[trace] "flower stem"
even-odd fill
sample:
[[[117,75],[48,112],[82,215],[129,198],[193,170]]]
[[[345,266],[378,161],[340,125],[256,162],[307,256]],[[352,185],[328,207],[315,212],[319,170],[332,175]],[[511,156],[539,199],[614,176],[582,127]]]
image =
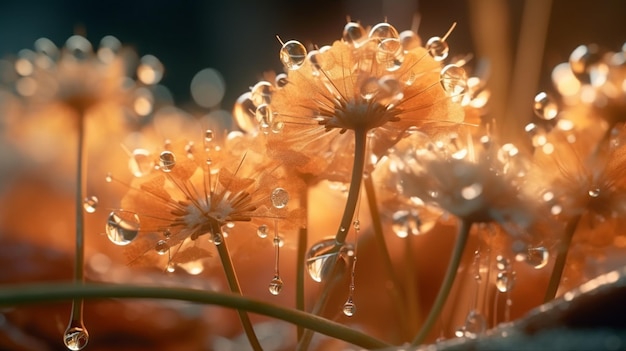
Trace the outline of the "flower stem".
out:
[[[299,228],[298,235],[297,257],[296,278],[296,310],[305,311],[305,259],[308,241],[308,230],[306,226]],[[308,189],[301,192],[300,203],[302,208],[308,209]],[[297,330],[297,340],[300,341],[304,331],[302,327],[298,325]]]
[[[120,298],[165,299],[186,301],[210,305],[216,305],[250,312],[271,317],[288,322],[296,324],[315,331],[350,343],[366,349],[378,349],[392,346],[384,342],[335,322],[304,312],[275,305],[233,294],[228,294],[199,290],[177,288],[140,286],[116,284],[67,284],[55,282],[56,283],[24,285],[13,287],[5,287],[0,290],[0,306],[13,306],[17,305],[59,301],[78,298],[99,299]]]
[[[437,320],[444,306],[453,284],[471,228],[473,223],[465,219],[461,219],[457,237],[450,261],[441,286],[431,309],[421,329],[414,339],[411,345],[416,346],[420,344],[425,340],[434,324]]]
[[[218,245],[216,245],[217,249],[231,292],[241,296],[242,295],[241,290],[228,249],[226,244],[226,240],[222,238],[222,242]],[[256,351],[262,351],[262,348],[255,333],[248,314],[243,310],[237,309],[244,331],[252,347]]]
[[[546,292],[544,299],[544,304],[554,299],[556,295],[565,265],[569,249],[573,236],[580,221],[581,215],[577,215],[568,222],[563,237],[558,246],[556,259]]]
[[[403,300],[398,291],[401,286],[398,276],[395,273],[383,233],[382,223],[378,207],[375,189],[372,181],[371,176],[364,179],[364,184],[371,216],[372,224],[377,247],[382,258],[382,266],[393,285],[388,287],[387,290],[391,298],[401,325],[406,329],[403,332],[409,335],[412,326],[417,325],[416,312],[412,308],[408,308],[409,300],[414,297],[408,291]],[[408,313],[408,322],[406,319]]]
[[[354,130],[355,140],[355,150],[352,173],[348,196],[341,222],[335,238],[338,248],[343,245],[351,225],[358,202],[365,162],[366,148],[367,130]]]

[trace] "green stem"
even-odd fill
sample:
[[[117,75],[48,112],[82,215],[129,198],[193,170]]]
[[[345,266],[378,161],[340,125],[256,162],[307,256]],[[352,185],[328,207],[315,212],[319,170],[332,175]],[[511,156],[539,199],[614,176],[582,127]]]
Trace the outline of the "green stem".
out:
[[[134,298],[163,299],[178,300],[211,305],[217,305],[267,316],[299,325],[315,331],[350,343],[366,349],[374,349],[390,347],[391,345],[372,337],[332,321],[297,310],[267,303],[233,294],[226,294],[201,290],[186,289],[180,288],[137,286],[117,284],[71,284],[54,282],[56,283],[25,285],[14,287],[4,287],[0,292],[0,306],[10,306],[48,302],[53,302],[77,298],[86,299]]]
[[[241,296],[242,295],[241,290],[226,243],[226,239],[222,238],[222,242],[218,245],[216,245],[222,265],[224,269],[231,292]],[[237,311],[239,315],[244,331],[254,351],[262,351],[262,348],[254,331],[252,324],[248,315],[244,310],[238,309]],[[213,233],[220,233],[219,231]]]
[[[472,222],[464,219],[461,219],[457,238],[444,279],[431,309],[420,331],[415,337],[412,343],[413,347],[421,344],[425,340],[434,324],[435,324],[444,306],[453,284],[472,225]]]
[[[398,276],[395,273],[383,233],[384,233],[376,196],[374,185],[371,176],[364,179],[364,184],[371,216],[372,223],[376,245],[382,258],[382,266],[393,285],[386,289],[391,296],[391,298],[401,325],[404,327],[404,334],[409,335],[412,326],[417,324],[415,313],[411,308],[407,308],[408,299],[413,297],[407,290],[407,295],[403,300],[398,291],[401,286]],[[409,320],[407,323],[406,317],[408,313]]]
[[[305,259],[308,241],[308,230],[306,226],[299,228],[298,235],[297,257],[296,278],[296,309],[303,311],[305,310]],[[308,189],[305,189],[301,194],[300,202],[302,207],[306,209],[308,208]],[[297,332],[297,338],[298,342],[302,338],[303,332],[303,328],[298,325]]]
[[[366,130],[354,130],[355,140],[355,151],[351,179],[348,196],[341,222],[335,238],[336,239],[338,250],[345,242],[345,240],[352,222],[358,201],[365,164],[367,132]]]
[[[566,262],[567,256],[572,239],[580,221],[581,215],[578,215],[570,220],[567,224],[564,235],[558,246],[556,259],[546,292],[544,299],[544,303],[547,303],[555,298]]]

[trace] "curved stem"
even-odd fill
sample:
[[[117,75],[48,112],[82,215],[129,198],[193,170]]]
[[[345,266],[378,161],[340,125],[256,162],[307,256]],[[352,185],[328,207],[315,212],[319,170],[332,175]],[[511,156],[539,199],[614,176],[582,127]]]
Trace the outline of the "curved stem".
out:
[[[422,343],[425,339],[438,318],[444,306],[453,284],[471,228],[473,222],[463,219],[460,222],[458,234],[449,264],[443,280],[442,284],[431,309],[420,331],[415,337],[412,343],[413,347]]]
[[[216,305],[250,312],[271,317],[299,325],[315,331],[350,343],[366,349],[374,349],[390,347],[391,345],[372,337],[332,321],[300,311],[247,298],[238,295],[179,288],[138,286],[117,284],[67,284],[55,282],[46,284],[23,285],[15,287],[6,287],[0,290],[0,305],[5,306],[61,301],[76,298],[100,299],[117,298],[148,298],[178,300],[211,305]]]
[[[335,238],[338,246],[342,246],[345,242],[348,231],[351,225],[358,202],[365,163],[366,150],[367,130],[354,130],[355,140],[355,151],[351,179],[348,196],[341,222]]]
[[[241,296],[242,295],[240,286],[232,262],[226,243],[226,239],[222,239],[222,242],[218,245],[216,245],[222,265],[224,269],[231,292]],[[248,315],[244,310],[238,309],[237,311],[239,315],[244,331],[252,347],[256,351],[262,351],[262,348],[254,331],[252,324]]]
[[[544,302],[549,302],[555,298],[562,276],[572,238],[580,221],[581,215],[578,215],[570,220],[567,224],[562,240],[558,246],[556,259],[546,292],[544,299]]]
[[[414,298],[410,291],[406,291],[406,295],[403,299],[398,292],[401,286],[400,281],[394,270],[387,245],[384,237],[382,223],[379,211],[374,185],[371,177],[364,178],[364,184],[371,216],[372,224],[377,247],[382,258],[382,265],[393,285],[387,290],[391,298],[401,325],[404,326],[404,333],[410,334],[411,326],[417,325],[417,319],[416,312],[411,308],[407,308],[410,303],[408,300]],[[410,320],[407,321],[407,314]],[[411,267],[411,265],[407,265],[407,268]]]
[[[308,241],[308,230],[306,226],[299,228],[298,235],[297,257],[296,278],[296,309],[303,311],[305,310],[305,259]],[[308,209],[308,188],[301,192],[300,204],[303,209]],[[298,325],[297,332],[297,339],[299,342],[303,334],[303,328]]]

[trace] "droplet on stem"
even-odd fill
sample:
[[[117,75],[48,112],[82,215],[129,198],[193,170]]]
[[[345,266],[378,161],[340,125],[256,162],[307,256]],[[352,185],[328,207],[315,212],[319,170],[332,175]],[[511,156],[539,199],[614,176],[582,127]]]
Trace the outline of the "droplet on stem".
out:
[[[122,246],[127,245],[135,239],[140,229],[140,222],[137,214],[127,211],[120,210],[111,212],[106,223],[105,230],[107,236],[114,244]]]
[[[160,169],[164,172],[169,172],[173,169],[176,164],[176,158],[174,154],[170,151],[162,151],[159,157],[159,163]]]
[[[515,281],[515,273],[512,271],[500,271],[502,272],[498,272],[496,279],[496,287],[500,292],[504,293],[509,291],[513,288]]]
[[[273,295],[279,295],[283,287],[283,282],[278,275],[275,275],[273,279],[271,281],[269,285],[269,292]]]
[[[440,74],[441,84],[443,88],[453,99],[453,101],[461,101],[461,95],[467,91],[467,76],[465,71],[463,68],[453,64],[449,64],[443,68]]]
[[[356,306],[354,303],[352,298],[348,298],[348,299],[343,306],[343,312],[345,316],[351,317],[355,314],[356,310]]]
[[[556,104],[550,98],[545,92],[540,92],[535,96],[533,108],[535,115],[544,120],[553,120],[558,114],[558,108]]]
[[[301,67],[305,60],[307,55],[307,51],[303,44],[295,40],[290,40],[283,44],[280,53],[280,59],[286,68],[290,70],[295,70]]]
[[[547,248],[541,246],[539,247],[531,247],[527,249],[527,255],[526,253],[525,261],[529,264],[535,269],[540,269],[546,266],[549,260],[549,252]]]
[[[336,244],[335,237],[323,240],[311,246],[306,255],[305,264],[306,262],[307,271],[310,277],[317,282],[322,282],[330,273],[339,256],[338,252],[333,250]]]
[[[139,148],[133,150],[128,165],[130,171],[133,176],[138,177],[142,177],[150,173],[154,168],[154,163],[152,154],[147,150]]]
[[[343,32],[342,38],[344,42],[357,46],[362,42],[366,35],[365,29],[359,23],[355,22],[348,22],[345,26]]]
[[[166,240],[159,240],[155,245],[155,250],[159,255],[163,255],[169,252],[170,247]]]
[[[89,196],[84,199],[83,204],[84,210],[88,213],[94,213],[96,210],[99,201],[97,197],[95,196]]]
[[[445,60],[448,56],[449,51],[449,47],[447,43],[441,38],[436,36],[429,39],[426,44],[426,48],[431,56],[433,57],[435,61],[441,61]]]
[[[266,81],[260,81],[251,88],[250,97],[254,105],[258,106],[262,104],[269,104],[271,101],[272,89],[272,84]]]
[[[289,200],[289,195],[287,191],[285,189],[281,188],[277,188],[272,191],[270,198],[272,203],[272,204],[275,208],[280,209],[285,208]]]
[[[381,41],[388,38],[393,38],[398,39],[399,35],[396,29],[390,24],[386,22],[381,22],[372,27],[368,35],[369,38],[379,40]]]
[[[269,227],[265,224],[261,224],[257,229],[257,234],[259,238],[266,238],[268,235]]]
[[[65,331],[63,339],[65,346],[70,350],[75,351],[84,349],[87,345],[89,340],[89,335],[87,330],[82,323],[72,322]]]

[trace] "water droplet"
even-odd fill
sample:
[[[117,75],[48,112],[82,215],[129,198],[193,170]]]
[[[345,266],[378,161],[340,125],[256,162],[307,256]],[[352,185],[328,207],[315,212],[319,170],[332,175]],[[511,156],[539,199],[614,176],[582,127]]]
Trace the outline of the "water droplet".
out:
[[[271,130],[272,132],[276,134],[281,132],[284,127],[284,122],[280,121],[275,121],[272,123]]]
[[[474,183],[470,185],[462,188],[461,191],[461,196],[466,200],[473,200],[477,198],[482,194],[483,188],[482,184],[478,183]]]
[[[453,64],[449,64],[443,68],[440,74],[441,84],[443,88],[448,94],[449,96],[453,97],[453,101],[460,101],[462,97],[461,95],[467,91],[467,78],[465,70],[463,68]]]
[[[139,80],[143,83],[147,85],[153,85],[159,83],[163,75],[164,71],[164,67],[159,59],[152,55],[146,55],[141,58],[140,63],[137,69],[137,76]]]
[[[209,129],[206,129],[204,133],[204,139],[205,143],[209,143],[213,141],[214,137],[214,133],[213,130]]]
[[[483,333],[486,329],[486,320],[484,316],[480,312],[476,310],[471,310],[468,314],[465,321],[464,328],[465,336],[470,338],[474,338],[479,335]]]
[[[176,158],[174,154],[170,151],[162,151],[159,157],[159,163],[160,169],[164,172],[169,172],[173,169],[176,164]]]
[[[84,210],[88,213],[94,213],[96,210],[98,203],[98,198],[95,196],[89,196],[84,199],[83,204]]]
[[[280,209],[285,208],[289,200],[289,195],[287,191],[285,189],[281,188],[277,188],[272,191],[270,198],[272,203],[272,204],[275,208]]]
[[[271,281],[269,285],[269,292],[273,295],[279,295],[283,287],[283,282],[277,274]]]
[[[122,45],[120,41],[116,37],[108,35],[101,39],[97,53],[98,58],[105,63],[111,63],[115,58],[115,57],[121,49]]]
[[[596,86],[600,86],[604,84],[608,77],[608,66],[603,61],[603,55],[600,49],[597,45],[594,44],[590,45],[580,45],[572,52],[569,59],[569,63],[571,70],[579,81]]]
[[[212,240],[215,245],[221,245],[223,242],[223,237],[221,233],[214,233],[212,237]]]
[[[39,55],[36,62],[38,66],[47,69],[51,68],[57,60],[59,56],[59,51],[57,47],[50,39],[46,38],[40,38],[35,41],[34,46],[35,50]]]
[[[352,298],[348,298],[348,299],[343,306],[343,312],[345,316],[351,317],[355,314],[356,310],[356,306],[353,301]]]
[[[63,339],[65,346],[70,350],[75,351],[84,349],[87,345],[89,340],[89,335],[87,330],[81,322],[79,326],[71,325],[66,329]]]
[[[93,53],[93,49],[91,43],[85,38],[79,35],[74,35],[66,40],[65,47],[73,58],[77,60],[84,60],[89,58]]]
[[[251,88],[250,97],[254,105],[258,106],[262,104],[268,104],[271,102],[272,88],[273,90],[272,84],[266,81],[260,81]]]
[[[373,97],[377,95],[380,89],[379,81],[376,77],[371,77],[367,79],[361,84],[360,91],[361,95],[364,99],[369,100],[373,98]]]
[[[307,57],[307,53],[306,49],[303,44],[295,40],[291,40],[284,43],[280,51],[280,59],[284,65],[288,70],[295,70],[301,67]]]
[[[510,266],[510,260],[501,255],[497,255],[496,258],[496,268],[499,270],[508,270]]]
[[[555,118],[558,114],[558,109],[557,104],[552,101],[548,95],[544,92],[540,92],[535,96],[534,101],[533,109],[535,114],[540,118],[544,120],[551,120]]]
[[[396,79],[392,76],[383,76],[378,80],[377,85],[377,101],[381,104],[388,105],[392,105],[396,104],[402,100],[404,96],[403,89],[403,85]]]
[[[361,229],[360,225],[360,221],[361,220],[358,219],[354,220],[353,225],[354,230],[358,233],[360,230]]]
[[[288,78],[287,74],[283,73],[279,73],[281,74],[276,75],[275,80],[275,84],[277,88],[282,88],[288,84]]]
[[[359,23],[353,22],[348,22],[344,27],[342,38],[344,42],[357,46],[362,42],[366,34],[365,29]]]
[[[597,188],[593,188],[588,191],[589,196],[593,198],[596,198],[600,196],[600,189],[596,187]]]
[[[168,262],[166,269],[167,272],[171,273],[175,272],[176,268],[176,265],[172,262]]]
[[[422,43],[421,39],[416,33],[411,30],[406,30],[402,32],[401,32],[399,36],[400,41],[403,49],[405,51],[409,51],[419,47],[421,47]]]
[[[108,183],[111,183],[113,179],[112,174],[109,172],[108,172],[105,177],[105,181]]]
[[[263,238],[262,239],[267,237],[269,233],[269,229],[267,225],[265,224],[261,224],[257,229],[257,234],[259,238]]]
[[[448,44],[441,38],[436,36],[429,39],[426,44],[426,48],[431,56],[437,61],[442,61],[447,58],[449,51]]]
[[[403,53],[403,49],[399,39],[395,38],[388,38],[382,40],[378,45],[376,55],[376,59],[379,64],[383,65],[387,71],[394,71],[398,69],[401,65],[403,61],[404,57]]]
[[[270,106],[266,104],[262,104],[257,107],[255,114],[256,118],[256,119],[262,129],[265,129],[270,127],[273,121],[273,115]]]
[[[529,264],[535,269],[540,269],[546,266],[549,260],[549,252],[547,248],[543,247],[531,247],[527,249],[527,252],[525,257],[525,261]]]
[[[154,168],[154,161],[152,155],[149,151],[144,149],[139,148],[132,151],[132,154],[129,160],[128,166],[130,171],[133,176],[138,177],[142,177],[150,173]]]
[[[455,330],[454,335],[459,338],[464,337],[465,335],[465,328],[466,327],[462,326],[460,327],[459,327]]]
[[[307,253],[305,262],[306,262],[307,271],[310,277],[316,282],[320,282],[326,278],[333,268],[333,267],[339,256],[339,253],[335,249],[336,242],[333,236],[333,238],[323,240],[311,246]]]
[[[369,39],[377,39],[381,41],[388,38],[393,38],[398,39],[399,35],[396,29],[391,24],[384,22],[379,23],[372,27],[368,35]]]
[[[495,285],[499,292],[506,292],[510,291],[513,287],[515,283],[515,272],[511,271],[502,271],[497,274]]]
[[[166,240],[159,240],[155,245],[155,251],[158,253],[156,254],[163,255],[169,252],[170,247]]]
[[[392,229],[397,236],[401,238],[406,238],[409,234],[416,235],[422,233],[421,228],[421,220],[418,211],[414,209],[408,210],[400,210],[393,213],[392,218]]]
[[[127,211],[120,210],[111,212],[106,223],[105,230],[108,237],[114,244],[122,246],[128,244],[136,238],[140,228],[140,222],[137,214]]]
[[[255,133],[257,130],[257,124],[254,122],[256,107],[252,101],[250,92],[246,92],[239,97],[235,103],[232,112],[233,118],[237,126],[243,131],[247,133]]]

